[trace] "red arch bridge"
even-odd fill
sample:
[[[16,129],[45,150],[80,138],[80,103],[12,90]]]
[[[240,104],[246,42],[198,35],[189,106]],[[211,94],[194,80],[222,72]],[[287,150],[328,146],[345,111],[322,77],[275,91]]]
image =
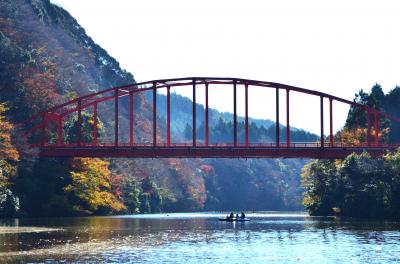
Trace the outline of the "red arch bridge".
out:
[[[24,121],[25,134],[31,138],[32,147],[38,147],[40,156],[47,157],[125,157],[148,158],[186,157],[251,158],[259,157],[270,158],[343,158],[353,152],[369,151],[373,156],[381,154],[388,150],[396,150],[400,144],[384,144],[379,142],[379,118],[384,117],[394,122],[400,122],[400,119],[366,106],[325,93],[277,83],[235,78],[219,78],[191,77],[183,78],[157,80],[116,87],[77,98],[47,110]],[[275,115],[276,136],[274,142],[258,144],[249,143],[249,122],[248,111],[249,107],[248,92],[253,87],[261,87],[267,89],[273,89],[273,95],[275,102]],[[320,139],[316,142],[292,142],[290,136],[290,95],[292,91],[317,97],[320,103],[316,110],[320,117]],[[222,85],[231,87],[233,91],[233,142],[229,144],[215,143],[209,143],[209,90],[217,88]],[[367,134],[365,142],[358,144],[347,144],[336,142],[333,132],[333,102],[338,102],[357,107],[366,112],[368,119]],[[171,88],[188,88],[192,90],[192,141],[183,143],[173,143],[171,137],[171,104]],[[151,93],[153,102],[151,123],[151,140],[143,143],[135,142],[134,135],[135,128],[134,115],[134,98],[146,92]],[[108,114],[114,117],[114,135],[110,142],[106,143],[98,141],[98,108],[106,102],[113,103],[113,108],[108,107]],[[198,141],[196,133],[196,89],[203,89],[205,97],[205,132],[205,140]],[[163,126],[166,131],[166,139],[162,143],[158,135],[161,127],[157,118],[157,93],[159,89],[166,89],[166,122]],[[244,106],[245,110],[244,125],[244,139],[238,140],[237,94],[239,89],[244,89]],[[64,121],[72,115],[77,116],[75,142],[67,142],[63,127]],[[93,114],[91,142],[84,142],[82,133],[83,121],[83,111]],[[119,121],[121,113],[119,105],[122,99],[129,102],[129,106],[125,112],[128,122],[128,128],[121,132]],[[284,96],[282,105],[286,105],[286,134],[285,138],[280,138],[280,98]],[[324,120],[324,102],[329,104],[329,120]],[[51,142],[48,135],[52,126],[56,137]],[[324,136],[324,126],[326,122],[329,127],[329,134]],[[128,142],[121,142],[121,133],[130,134],[125,136]]]

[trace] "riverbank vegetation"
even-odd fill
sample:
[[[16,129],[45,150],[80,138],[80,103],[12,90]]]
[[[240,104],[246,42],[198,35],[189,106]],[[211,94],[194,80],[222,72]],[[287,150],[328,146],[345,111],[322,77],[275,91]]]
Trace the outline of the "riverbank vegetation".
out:
[[[304,189],[303,204],[311,215],[338,215],[356,217],[378,218],[391,217],[400,217],[400,149],[396,152],[386,154],[380,157],[371,157],[368,153],[352,154],[343,160],[315,160],[304,166],[302,174],[302,184]],[[386,112],[394,116],[400,116],[400,110],[398,106],[400,101],[400,87],[395,88],[385,95],[379,85],[375,85],[368,94],[362,90],[356,95],[355,101]],[[364,111],[356,108],[351,108],[344,128],[336,134],[336,140],[348,143],[355,143],[366,142],[368,118]],[[399,126],[382,117],[379,121],[379,142],[399,142]]]

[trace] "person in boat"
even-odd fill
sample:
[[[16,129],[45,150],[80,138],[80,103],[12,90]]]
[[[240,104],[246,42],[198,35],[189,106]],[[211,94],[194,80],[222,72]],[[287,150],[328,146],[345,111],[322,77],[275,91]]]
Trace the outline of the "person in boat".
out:
[[[244,212],[241,212],[241,214],[240,218],[244,219],[245,217],[245,216]]]
[[[236,219],[239,219],[239,214],[236,214]]]
[[[226,218],[231,219],[235,218],[234,217],[234,213],[232,211],[229,216]]]

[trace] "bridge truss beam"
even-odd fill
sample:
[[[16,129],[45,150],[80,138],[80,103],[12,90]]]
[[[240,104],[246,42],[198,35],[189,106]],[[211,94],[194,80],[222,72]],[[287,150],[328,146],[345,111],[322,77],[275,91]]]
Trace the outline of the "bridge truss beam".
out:
[[[278,83],[236,78],[191,77],[183,78],[156,80],[112,88],[92,94],[80,97],[33,116],[20,124],[24,126],[26,136],[37,134],[31,138],[37,138],[40,142],[31,142],[33,147],[39,146],[41,155],[48,156],[137,157],[272,157],[338,158],[343,157],[353,151],[358,151],[366,150],[373,154],[380,153],[387,149],[394,149],[400,145],[386,145],[380,142],[380,118],[386,118],[394,122],[400,122],[400,118],[394,117],[380,111],[358,103],[320,92]],[[290,96],[293,92],[320,97],[320,139],[318,143],[304,145],[297,142],[292,142],[290,135]],[[249,91],[252,87],[261,87],[267,89],[275,89],[276,112],[275,125],[275,137],[274,142],[255,145],[250,142],[249,121]],[[230,85],[233,89],[233,144],[211,144],[209,136],[209,88],[220,85]],[[333,102],[340,102],[353,107],[357,107],[366,112],[367,120],[367,129],[366,142],[350,146],[335,142],[333,131]],[[192,140],[191,144],[183,146],[172,143],[171,134],[171,98],[170,89],[184,86],[192,87]],[[152,133],[150,146],[144,145],[134,141],[135,124],[134,119],[134,97],[147,91],[152,93]],[[105,102],[114,102],[114,139],[112,145],[99,144],[97,127],[98,111],[99,104]],[[199,140],[197,136],[197,108],[196,89],[204,85],[205,91],[205,140]],[[166,124],[165,128],[166,142],[158,142],[161,134],[162,125],[157,126],[157,97],[158,89],[167,89]],[[244,88],[245,115],[244,120],[244,139],[238,139],[238,90]],[[63,131],[63,122],[73,114],[77,115],[75,143],[67,143]],[[93,120],[92,143],[84,142],[82,131],[84,120],[82,114],[89,109],[93,109]],[[286,92],[286,142],[281,142],[280,135],[280,102],[279,98],[281,89]],[[325,142],[324,123],[324,99],[329,99],[329,142]],[[128,142],[123,142],[124,136],[120,127],[121,112],[127,113],[129,125],[128,132]],[[56,126],[56,137],[55,142],[50,143],[47,131],[52,123]],[[125,105],[119,101],[124,97],[129,97],[129,107],[124,111],[120,111],[120,107]],[[373,125],[371,120],[373,116]]]
[[[287,147],[286,144],[283,148],[269,147],[235,147],[231,146],[227,147],[222,146],[208,147],[164,146],[166,147],[139,146],[135,147],[123,146],[113,147],[115,146],[105,147],[50,147],[42,148],[40,154],[44,157],[85,157],[138,158],[307,158],[330,159],[342,159],[354,152],[359,153],[367,151],[373,156],[383,155],[388,150],[394,151],[397,147],[388,147],[384,149],[379,147],[375,148],[367,148],[351,147],[341,148],[337,147],[333,148],[307,147]]]

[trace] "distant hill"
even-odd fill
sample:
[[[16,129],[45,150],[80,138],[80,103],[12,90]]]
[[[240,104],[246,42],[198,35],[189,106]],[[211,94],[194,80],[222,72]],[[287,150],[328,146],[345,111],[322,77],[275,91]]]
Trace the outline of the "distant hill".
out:
[[[191,120],[192,116],[192,100],[184,96],[180,95],[176,93],[171,93],[171,101],[174,105],[173,110],[171,117],[172,125],[171,129],[173,129],[176,131],[183,131],[185,128],[187,122]],[[221,112],[213,108],[209,108],[209,126],[216,126],[220,117],[224,122],[229,122],[233,120],[233,114],[228,112]],[[157,113],[163,116],[166,116],[167,103],[167,99],[165,95],[161,94],[157,94],[157,107],[158,105]],[[201,124],[205,119],[205,109],[203,105],[197,103],[196,110],[196,119],[197,124]],[[249,122],[253,122],[258,126],[268,127],[276,123],[270,120],[249,118]],[[152,102],[152,94],[146,94],[146,99],[149,103]],[[238,115],[237,120],[243,122],[244,122],[244,117]]]
[[[173,106],[171,109],[171,135],[176,138],[185,139],[185,129],[192,124],[192,100],[176,93],[171,93],[171,102]],[[249,136],[250,142],[274,142],[276,137],[275,122],[268,119],[257,119],[249,117]],[[228,112],[221,112],[213,108],[209,108],[209,127],[210,131],[217,130],[222,127],[221,122],[232,129],[225,131],[219,131],[227,136],[224,138],[219,137],[212,133],[210,135],[212,141],[213,137],[215,142],[232,142],[233,138],[232,132],[233,114]],[[297,128],[291,127],[291,137],[293,141],[304,142],[313,142],[317,141],[319,137],[312,133]],[[204,139],[205,107],[201,104],[196,104],[196,120],[198,139]],[[167,112],[167,97],[162,94],[157,94],[157,112],[158,116],[163,122],[159,124],[163,129],[166,118]],[[244,140],[244,123],[245,119],[242,115],[237,117],[238,127],[239,142]],[[280,138],[286,138],[286,126],[280,123]],[[148,103],[152,105],[152,94],[146,92],[145,97]],[[160,132],[163,134],[165,129]]]

